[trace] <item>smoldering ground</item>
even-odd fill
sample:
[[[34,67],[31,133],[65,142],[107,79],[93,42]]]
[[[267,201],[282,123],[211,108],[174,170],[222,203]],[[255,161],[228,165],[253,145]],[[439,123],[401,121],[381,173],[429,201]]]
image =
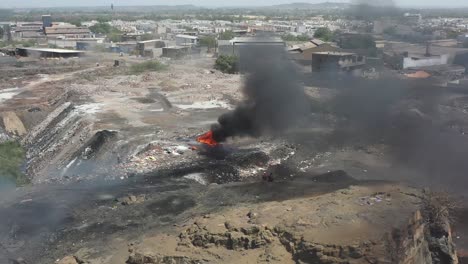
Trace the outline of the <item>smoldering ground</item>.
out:
[[[239,48],[239,69],[247,75],[243,89],[245,99],[242,103],[238,105],[234,111],[224,114],[219,117],[218,124],[213,125],[212,128],[214,139],[219,142],[225,141],[228,137],[239,136],[251,136],[256,137],[266,134],[277,134],[283,132],[296,124],[307,113],[308,105],[303,87],[298,81],[300,79],[296,68],[288,58],[283,46],[253,45],[250,45]]]
[[[326,78],[331,86],[337,93],[336,97],[326,102],[321,102],[321,106],[314,109],[316,113],[325,113],[335,116],[336,121],[333,125],[333,131],[321,140],[326,149],[354,146],[355,147],[382,144],[386,146],[394,167],[405,167],[414,170],[423,175],[425,180],[419,184],[425,185],[430,182],[441,183],[447,188],[456,187],[468,183],[466,176],[468,172],[468,166],[464,159],[468,154],[468,115],[464,109],[467,96],[467,91],[459,87],[453,88],[435,86],[433,80],[405,80],[393,78],[385,78],[377,80],[369,80],[350,77],[342,79],[337,78],[329,79],[329,74],[317,78]]]
[[[463,133],[468,132],[468,118],[463,109],[453,104],[454,98],[462,98],[466,96],[462,90],[444,89],[433,84],[433,80],[405,80],[387,77],[376,80],[371,80],[346,76],[339,79],[337,74],[326,73],[317,77],[318,81],[335,91],[337,95],[328,102],[310,102],[305,94],[302,82],[304,78],[287,58],[283,47],[250,46],[241,49],[239,65],[246,76],[243,91],[245,99],[235,110],[219,117],[219,122],[212,127],[215,139],[221,142],[229,137],[242,136],[285,135],[294,142],[303,143],[299,138],[287,132],[301,123],[301,127],[307,126],[307,118],[314,114],[334,116],[337,120],[333,125],[332,132],[318,139],[323,150],[345,146],[353,146],[379,144],[387,145],[392,158],[397,166],[406,166],[426,174],[428,178],[456,182],[462,181],[468,171],[468,166],[464,159],[468,154],[468,137]],[[317,137],[309,133],[308,138]],[[306,85],[314,86],[314,81]]]

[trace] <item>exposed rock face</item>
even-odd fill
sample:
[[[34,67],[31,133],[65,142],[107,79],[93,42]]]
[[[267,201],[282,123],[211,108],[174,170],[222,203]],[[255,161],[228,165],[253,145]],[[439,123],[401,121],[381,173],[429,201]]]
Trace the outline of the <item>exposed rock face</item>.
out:
[[[126,263],[133,264],[174,263],[302,263],[350,264],[367,263],[409,264],[458,263],[449,231],[438,237],[433,235],[419,209],[420,207],[422,194],[412,189],[386,184],[372,186],[356,186],[326,195],[279,202],[270,202],[244,207],[234,208],[197,219],[188,228],[180,229],[179,235],[161,235],[145,239],[142,243],[131,248],[131,256]]]
[[[26,137],[24,137],[22,142],[28,150],[26,155],[27,161],[27,173],[32,177],[40,174],[44,171],[50,171],[52,174],[52,168],[47,167],[51,164],[54,164],[54,169],[61,165],[64,166],[68,162],[71,155],[67,155],[71,144],[82,142],[89,132],[89,128],[85,121],[80,118],[71,103],[68,102],[61,105],[48,115],[47,118],[31,130]]]

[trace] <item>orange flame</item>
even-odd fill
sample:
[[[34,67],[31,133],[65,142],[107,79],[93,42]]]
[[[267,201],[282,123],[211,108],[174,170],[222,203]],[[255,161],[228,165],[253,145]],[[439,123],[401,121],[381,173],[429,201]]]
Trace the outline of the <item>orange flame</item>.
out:
[[[210,129],[210,131],[204,134],[197,138],[197,140],[198,142],[206,144],[210,146],[217,146],[219,144],[213,137],[213,133]]]

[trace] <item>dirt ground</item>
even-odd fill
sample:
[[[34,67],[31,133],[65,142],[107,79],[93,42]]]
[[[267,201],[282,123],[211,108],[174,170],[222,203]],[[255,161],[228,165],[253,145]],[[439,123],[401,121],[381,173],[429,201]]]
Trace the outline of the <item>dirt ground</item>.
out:
[[[404,186],[446,188],[466,200],[463,182],[445,184],[444,178],[427,180],[424,174],[395,161],[384,144],[363,144],[359,142],[343,146],[321,147],[326,140],[325,134],[331,131],[334,120],[328,116],[312,115],[305,119],[303,127],[288,132],[284,137],[233,138],[218,148],[205,148],[195,141],[196,136],[207,131],[220,114],[233,109],[242,98],[243,76],[223,74],[212,69],[214,58],[206,57],[182,61],[169,61],[169,70],[135,75],[129,72],[129,64],[141,62],[142,58],[113,56],[78,59],[66,72],[55,70],[66,62],[40,61],[40,67],[50,66],[53,70],[8,80],[0,85],[0,110],[6,131],[15,131],[27,149],[26,170],[34,185],[1,194],[0,215],[8,216],[0,219],[0,251],[12,258],[24,258],[30,263],[50,263],[71,254],[92,263],[123,263],[132,256],[169,257],[196,260],[202,259],[212,263],[260,262],[293,263],[301,258],[300,239],[315,245],[329,263],[374,263],[372,259],[386,258],[381,239],[395,227],[402,226],[410,220],[419,206],[418,190]],[[306,93],[313,100],[326,100],[335,96],[335,91],[326,88],[306,87]],[[223,245],[226,231],[238,237],[243,249],[234,250]],[[315,177],[341,169],[353,177],[323,178]],[[196,237],[216,236],[220,242],[215,246],[200,240]],[[466,233],[462,224],[454,238],[462,243]],[[245,239],[263,241],[260,247],[245,246]],[[262,182],[262,176],[271,172],[274,176],[274,183]],[[112,66],[115,59],[124,61],[121,67]],[[373,183],[374,180],[404,182],[399,184],[384,182]],[[358,248],[367,250],[365,254],[356,252]],[[339,257],[337,251],[345,252]]]

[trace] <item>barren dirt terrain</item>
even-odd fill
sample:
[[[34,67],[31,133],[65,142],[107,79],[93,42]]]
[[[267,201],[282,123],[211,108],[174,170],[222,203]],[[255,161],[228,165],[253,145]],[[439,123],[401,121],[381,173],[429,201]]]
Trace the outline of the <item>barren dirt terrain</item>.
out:
[[[431,259],[445,258],[456,263],[453,242],[459,246],[461,256],[468,248],[467,213],[461,209],[457,224],[434,235],[423,207],[428,191],[421,191],[425,187],[447,191],[462,201],[466,201],[465,179],[448,175],[430,176],[418,167],[410,166],[394,156],[394,150],[383,142],[366,142],[351,138],[340,144],[328,144],[339,119],[330,113],[313,111],[303,119],[302,125],[282,135],[266,135],[259,138],[232,138],[220,146],[208,147],[196,141],[197,136],[209,130],[219,115],[235,108],[243,98],[242,91],[244,76],[225,74],[213,69],[214,58],[206,57],[167,62],[169,70],[134,74],[129,66],[142,61],[137,58],[110,57],[78,59],[66,72],[54,72],[61,62],[41,61],[41,72],[3,80],[0,92],[1,125],[8,134],[22,143],[26,151],[24,168],[31,181],[30,185],[2,190],[0,195],[0,262],[14,259],[18,263],[90,263],[94,264],[201,263],[430,263]],[[310,86],[305,77],[303,83],[310,102],[327,102],[337,94],[332,88]],[[456,113],[466,119],[463,96],[458,94],[443,105],[443,113]],[[464,131],[464,125],[454,121],[450,129]],[[113,67],[114,59],[122,60],[121,66]]]

